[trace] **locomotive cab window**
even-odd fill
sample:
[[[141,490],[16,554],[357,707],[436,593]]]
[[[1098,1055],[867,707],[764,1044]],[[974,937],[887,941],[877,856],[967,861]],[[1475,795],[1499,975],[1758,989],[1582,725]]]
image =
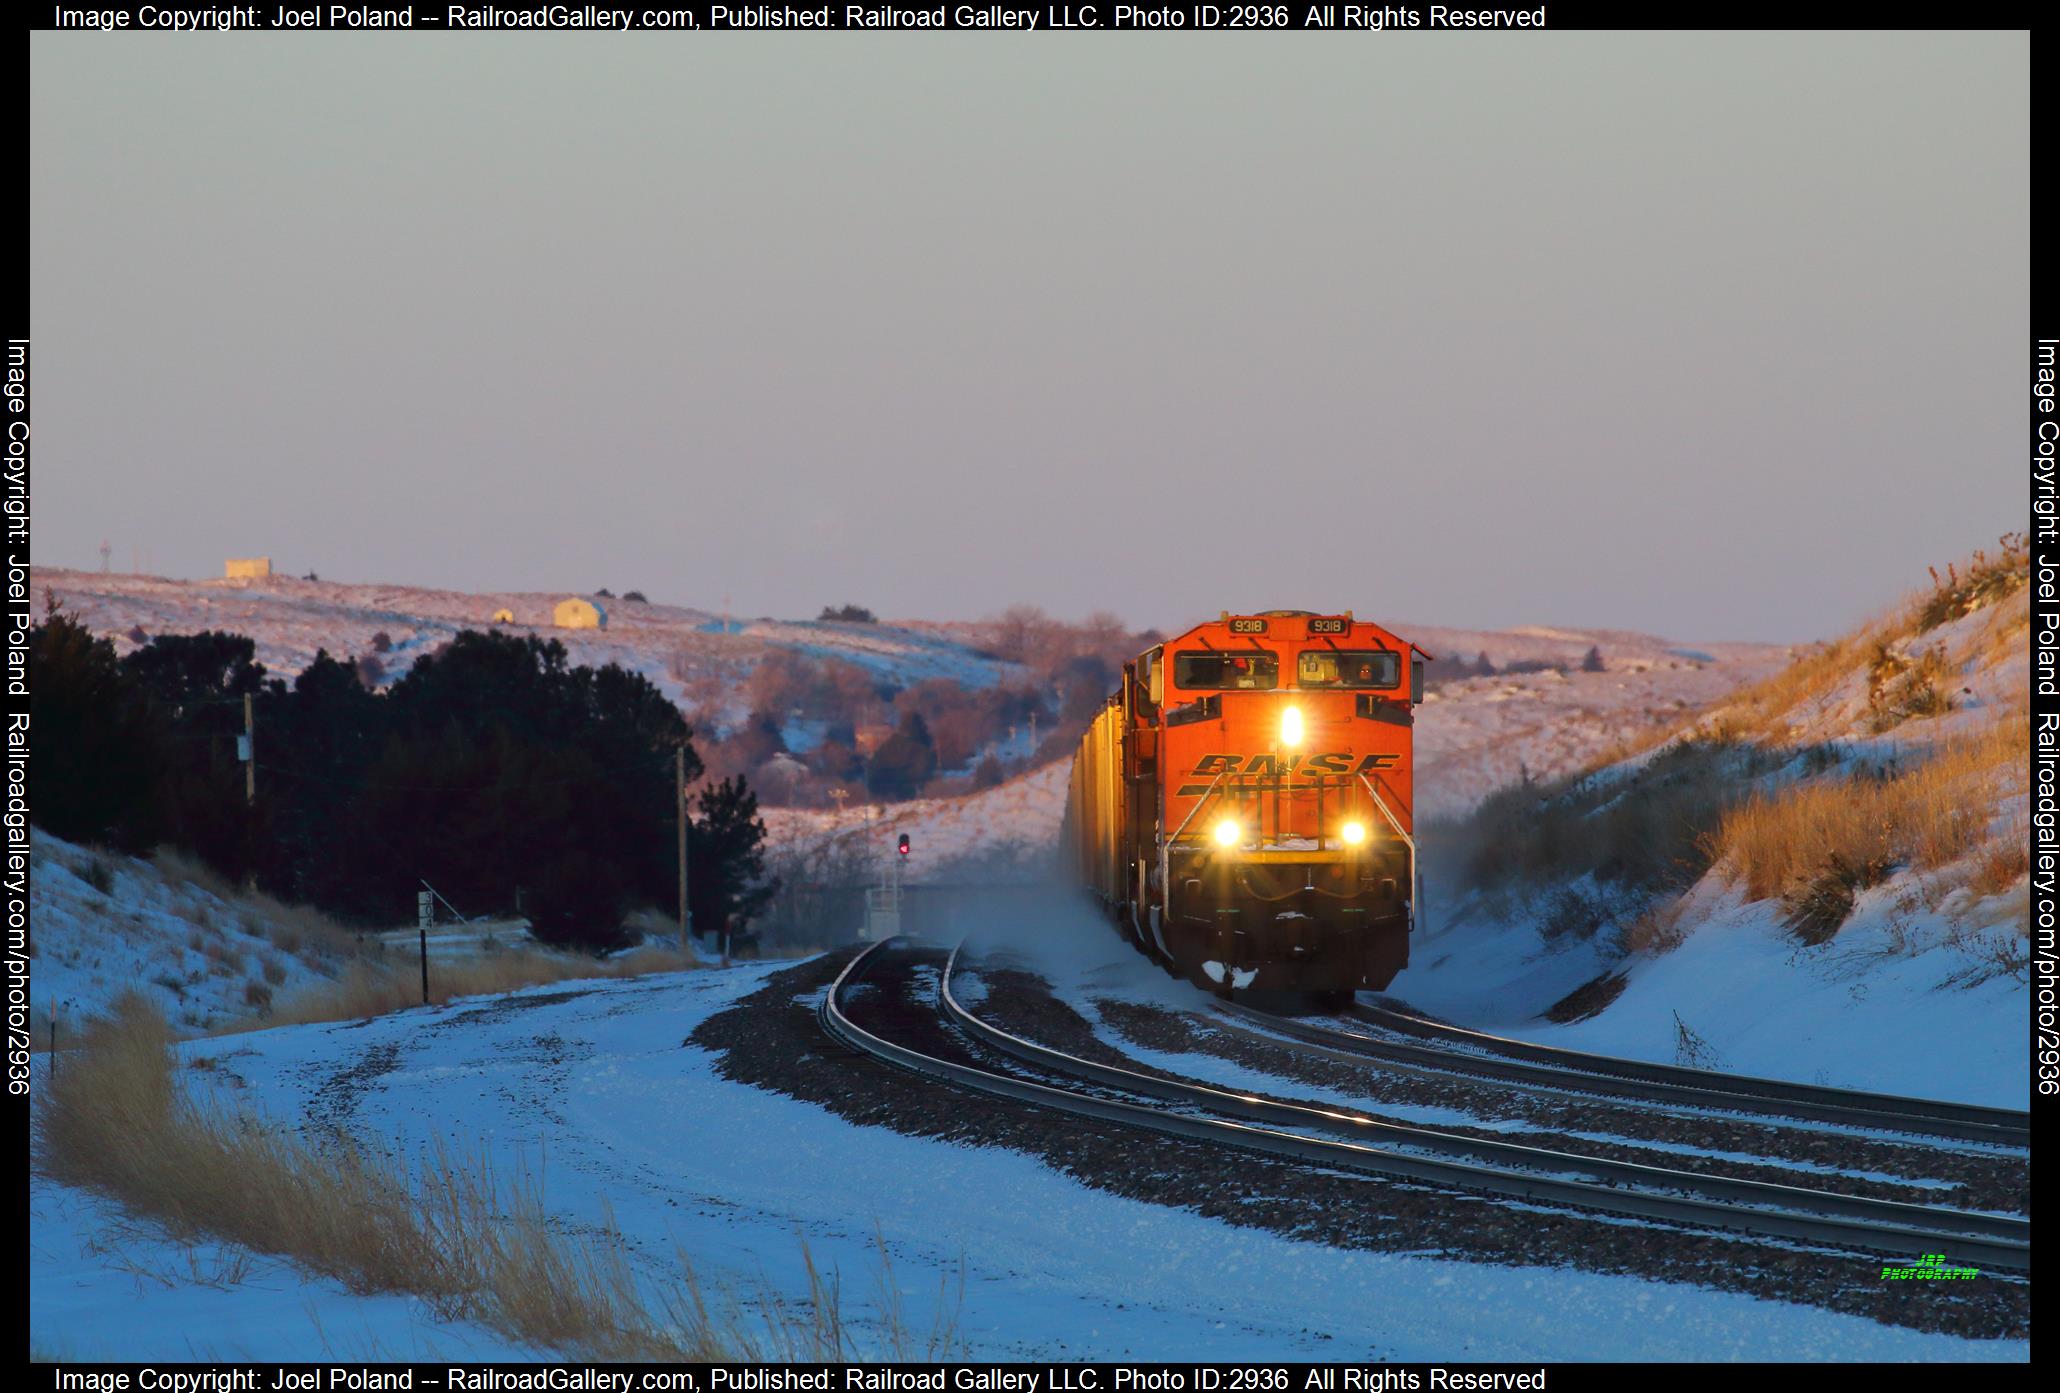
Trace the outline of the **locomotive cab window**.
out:
[[[1393,651],[1345,651],[1333,649],[1304,650],[1299,656],[1297,668],[1297,685],[1307,688],[1393,689],[1400,679],[1400,657]]]
[[[1174,685],[1183,690],[1274,690],[1278,685],[1278,656],[1270,651],[1231,651],[1188,651],[1176,653],[1174,659]]]

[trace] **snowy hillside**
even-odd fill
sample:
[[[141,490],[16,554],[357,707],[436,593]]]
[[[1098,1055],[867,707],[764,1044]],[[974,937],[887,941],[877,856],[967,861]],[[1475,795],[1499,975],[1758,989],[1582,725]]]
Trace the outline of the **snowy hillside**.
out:
[[[257,659],[275,675],[292,678],[322,649],[341,659],[377,654],[389,680],[463,629],[487,629],[503,609],[514,615],[506,629],[536,632],[563,641],[573,662],[593,665],[614,662],[644,675],[679,702],[698,678],[734,684],[767,654],[782,650],[842,659],[902,685],[940,676],[969,686],[988,686],[1013,672],[1011,665],[981,656],[962,643],[887,624],[827,623],[729,617],[703,610],[605,597],[596,601],[607,613],[605,629],[565,630],[552,626],[553,606],[568,595],[512,592],[465,593],[413,587],[309,581],[278,576],[263,580],[183,580],[38,567],[32,578],[32,603],[39,614],[46,594],[55,594],[67,612],[125,652],[151,636],[215,629],[246,635],[257,644]],[[381,633],[391,647],[374,649]]]
[[[1474,1027],[1581,1049],[1855,1087],[2023,1108],[2029,1087],[2021,1035],[2027,992],[2027,620],[2018,553],[1969,571],[1981,584],[1921,595],[1891,615],[1812,653],[1685,726],[1680,738],[1577,778],[1507,794],[1473,820],[1434,829],[1426,836],[1428,925],[1393,993],[1413,1006]]]
[[[330,931],[313,916],[266,899],[236,896],[206,872],[173,859],[161,865],[113,853],[79,848],[34,829],[30,899],[34,928],[32,998],[39,1031],[45,1031],[53,1006],[62,1022],[97,1013],[123,991],[141,991],[175,1024],[199,1030],[255,1015],[274,1000],[334,976],[338,952],[350,946],[329,941]]]

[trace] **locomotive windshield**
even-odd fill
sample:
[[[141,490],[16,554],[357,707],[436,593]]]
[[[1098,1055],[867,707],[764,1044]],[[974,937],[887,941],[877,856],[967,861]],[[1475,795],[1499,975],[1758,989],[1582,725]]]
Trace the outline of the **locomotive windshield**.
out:
[[[1272,690],[1278,686],[1278,656],[1270,651],[1211,651],[1179,651],[1174,657],[1174,682],[1177,687],[1187,690]]]
[[[1339,688],[1391,689],[1400,681],[1400,657],[1394,651],[1347,651],[1332,649],[1304,650],[1299,656],[1297,671],[1297,685],[1306,688],[1334,687]]]

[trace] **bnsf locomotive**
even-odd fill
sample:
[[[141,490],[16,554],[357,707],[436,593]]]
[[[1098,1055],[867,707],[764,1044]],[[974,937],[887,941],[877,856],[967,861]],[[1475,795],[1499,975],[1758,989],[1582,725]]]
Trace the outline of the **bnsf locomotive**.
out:
[[[1073,764],[1061,847],[1067,866],[1142,950],[1222,996],[1244,988],[1294,990],[1336,1003],[1360,988],[1383,988],[1406,963],[1418,887],[1413,822],[1411,727],[1423,688],[1424,652],[1376,625],[1343,615],[1270,610],[1200,625],[1125,664],[1121,686],[1084,736]]]

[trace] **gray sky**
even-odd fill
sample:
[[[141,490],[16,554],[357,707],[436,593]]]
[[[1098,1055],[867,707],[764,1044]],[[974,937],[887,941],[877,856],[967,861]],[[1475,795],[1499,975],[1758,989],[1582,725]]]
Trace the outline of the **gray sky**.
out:
[[[31,41],[37,561],[97,567],[101,540],[169,575],[218,576],[223,556],[267,553],[295,573],[473,589],[642,588],[654,599],[794,617],[850,600],[896,616],[975,617],[1019,600],[1171,627],[1223,608],[1339,608],[1430,623],[1615,625],[1696,638],[1806,639],[1843,628],[2019,520],[2028,239],[2028,39],[2022,35],[1286,35],[102,36],[35,34]]]

